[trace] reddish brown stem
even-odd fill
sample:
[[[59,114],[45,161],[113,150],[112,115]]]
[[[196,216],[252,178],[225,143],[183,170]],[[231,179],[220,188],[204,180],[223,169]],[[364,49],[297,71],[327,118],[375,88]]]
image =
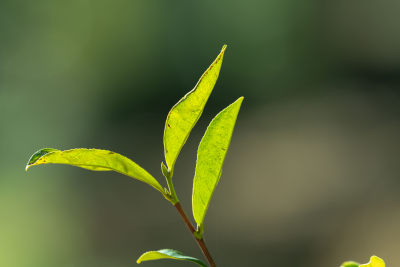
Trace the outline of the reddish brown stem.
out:
[[[211,267],[216,267],[216,265],[209,252],[207,248],[203,238],[199,239],[196,238],[195,233],[196,231],[194,227],[188,218],[182,207],[180,203],[179,202],[174,205],[180,215],[191,233],[199,246],[203,254],[209,263]]]

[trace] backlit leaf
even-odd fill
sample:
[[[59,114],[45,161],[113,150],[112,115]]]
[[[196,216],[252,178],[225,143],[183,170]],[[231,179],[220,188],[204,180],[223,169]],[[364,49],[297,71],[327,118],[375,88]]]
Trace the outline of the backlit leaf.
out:
[[[162,259],[168,259],[181,260],[190,261],[196,263],[201,266],[206,267],[206,265],[201,261],[199,259],[187,256],[178,251],[170,249],[163,249],[156,251],[152,251],[146,252],[140,256],[136,263],[140,264],[143,261],[157,260]]]
[[[376,256],[372,256],[369,263],[360,265],[360,267],[385,267],[385,262],[380,258]]]
[[[193,187],[192,204],[194,218],[200,228],[202,228],[204,218],[214,191],[220,178],[225,157],[228,149],[238,113],[244,97],[240,97],[240,98],[220,112],[210,123],[200,143],[197,154],[196,168]]]
[[[370,259],[370,262],[365,264],[361,264],[351,261],[345,262],[340,266],[343,267],[385,267],[385,262],[380,258],[376,256],[372,256]]]
[[[202,114],[204,107],[211,93],[218,78],[226,46],[225,44],[220,53],[214,61],[204,73],[199,80],[194,89],[187,94],[176,104],[171,109],[167,117],[164,132],[164,149],[166,164],[168,168],[169,172],[173,172],[174,166],[177,158],[191,131]]]
[[[344,262],[340,267],[359,267],[359,263],[358,263],[351,261],[346,261],[348,262]]]
[[[33,154],[27,164],[26,169],[27,170],[32,166],[43,164],[64,164],[71,165],[95,171],[115,171],[139,180],[148,184],[158,190],[164,195],[164,191],[162,187],[154,177],[150,175],[147,171],[128,158],[117,153],[106,150],[94,149],[83,149],[85,148],[67,150],[63,151],[50,148],[44,148]]]

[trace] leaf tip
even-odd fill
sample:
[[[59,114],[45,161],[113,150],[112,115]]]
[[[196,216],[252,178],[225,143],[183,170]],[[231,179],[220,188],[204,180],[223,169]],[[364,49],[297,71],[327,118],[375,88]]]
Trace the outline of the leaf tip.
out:
[[[240,97],[233,103],[230,105],[238,105],[239,107],[239,109],[244,99],[244,97],[242,96]]]
[[[221,50],[222,52],[226,52],[225,51],[227,47],[227,44],[224,44]]]
[[[223,58],[224,56],[224,54],[227,48],[227,46],[225,43],[221,49],[221,51],[218,56],[215,62],[216,62]]]
[[[47,154],[53,152],[58,151],[57,149],[49,148],[44,148],[37,151],[32,155],[28,161],[27,166],[26,164],[25,171],[26,171],[32,166],[34,166],[37,161],[42,157]]]

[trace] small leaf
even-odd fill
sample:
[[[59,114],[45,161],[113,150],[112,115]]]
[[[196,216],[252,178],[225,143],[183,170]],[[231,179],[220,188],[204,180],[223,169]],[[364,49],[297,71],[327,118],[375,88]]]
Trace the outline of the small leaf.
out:
[[[218,78],[222,63],[226,45],[224,45],[220,53],[214,61],[204,73],[199,80],[194,89],[187,94],[176,104],[171,109],[167,117],[164,132],[164,150],[166,163],[170,173],[172,173],[177,158],[191,131],[202,114],[204,107],[211,93]]]
[[[220,112],[210,123],[200,143],[197,154],[196,168],[193,186],[192,205],[194,218],[198,225],[198,230],[202,232],[202,227],[205,215],[207,211],[211,198],[220,178],[225,157],[228,149],[238,113],[244,97],[240,97],[240,98]]]
[[[385,262],[380,258],[376,256],[372,256],[370,259],[370,262],[366,264],[361,264],[351,261],[345,262],[340,266],[343,267],[385,267]]]
[[[170,173],[169,173],[167,168],[164,163],[165,162],[161,162],[161,170],[164,177],[168,178],[170,175]]]
[[[360,267],[385,267],[385,262],[380,258],[376,256],[372,256],[369,263],[360,265]]]
[[[190,257],[191,256],[186,256],[180,252],[175,250],[169,249],[163,249],[156,251],[152,251],[146,252],[139,257],[137,261],[138,265],[139,264],[143,261],[157,260],[162,259],[168,259],[183,260],[190,261],[196,263],[201,266],[206,267],[207,267],[203,262],[196,258]]]
[[[355,262],[351,261],[346,261],[348,262],[344,262],[341,266],[342,267],[359,267],[359,264]]]
[[[94,149],[74,149],[62,151],[50,148],[45,148],[38,151],[31,156],[26,167],[26,171],[32,166],[43,164],[64,164],[71,165],[95,171],[115,171],[139,180],[148,184],[156,189],[165,195],[163,188],[154,177],[150,175],[147,171],[128,158],[117,153],[106,150]]]

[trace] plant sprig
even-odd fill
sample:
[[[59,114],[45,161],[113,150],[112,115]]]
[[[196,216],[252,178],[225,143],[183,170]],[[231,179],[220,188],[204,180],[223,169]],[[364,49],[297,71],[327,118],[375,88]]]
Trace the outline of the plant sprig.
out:
[[[193,185],[192,204],[193,216],[197,225],[196,229],[183,209],[174,187],[173,176],[175,164],[181,150],[202,113],[219,75],[226,48],[225,44],[217,57],[201,77],[195,87],[174,105],[168,114],[164,130],[164,145],[165,163],[161,162],[161,171],[167,182],[167,189],[163,187],[151,174],[127,157],[108,150],[79,148],[61,151],[57,149],[49,148],[41,149],[33,154],[26,165],[26,170],[35,165],[48,164],[65,164],[79,167],[95,171],[114,171],[146,183],[161,193],[176,209],[197,243],[210,266],[215,267],[216,265],[206,245],[203,237],[204,229],[204,219],[210,203],[212,196],[221,176],[222,168],[243,98],[241,97],[217,114],[209,125],[198,147],[196,165]],[[138,265],[144,261],[167,259],[191,262],[206,267],[205,263],[196,258],[185,255],[181,252],[171,249],[160,249],[162,250],[144,252],[137,260]],[[384,261],[376,256],[372,256],[369,263],[361,264],[351,261],[344,262],[340,267],[385,267]]]
[[[174,105],[168,114],[165,125],[163,141],[164,145],[165,163],[161,162],[161,172],[165,176],[168,188],[163,188],[159,182],[148,172],[133,161],[122,155],[108,150],[80,148],[61,151],[57,149],[45,148],[38,151],[31,156],[26,167],[26,171],[32,166],[44,164],[65,164],[79,167],[95,171],[115,171],[146,183],[158,191],[169,201],[173,204],[197,243],[211,267],[216,265],[203,239],[203,232],[204,218],[214,191],[222,174],[222,168],[243,98],[241,97],[217,114],[211,122],[201,140],[197,153],[196,167],[193,186],[192,205],[194,219],[197,224],[196,229],[182,208],[174,187],[173,180],[174,167],[180,152],[195,125],[202,114],[208,99],[218,78],[222,64],[225,51],[228,46],[224,45],[220,53],[200,78],[195,87]],[[150,260],[167,259],[183,260],[192,262],[204,267],[204,263],[198,259],[187,256],[178,251],[170,249],[162,249],[162,250],[146,252],[139,257],[137,263]]]

